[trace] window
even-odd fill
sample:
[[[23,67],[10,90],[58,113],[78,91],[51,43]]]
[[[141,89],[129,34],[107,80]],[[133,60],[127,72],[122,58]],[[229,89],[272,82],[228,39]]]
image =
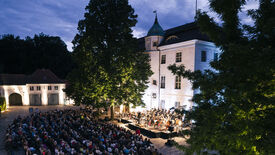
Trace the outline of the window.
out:
[[[151,44],[151,39],[149,38],[147,38],[146,41],[146,50],[150,50],[151,46],[151,45],[150,42]]]
[[[54,86],[54,89],[57,90],[58,90],[58,86]]]
[[[161,76],[161,88],[165,88],[165,76]]]
[[[33,91],[34,89],[34,87],[32,86],[30,86],[30,91]]]
[[[159,109],[165,109],[165,100],[161,100],[160,104],[159,105]]]
[[[161,58],[161,64],[165,64],[166,62],[166,55],[162,55]]]
[[[153,47],[156,47],[157,46],[157,42],[153,42]]]
[[[152,98],[156,98],[156,93],[152,93]]]
[[[50,86],[48,86],[48,90],[52,90],[52,87]]]
[[[157,81],[155,80],[153,80],[153,85],[157,85]]]
[[[218,61],[218,53],[214,53],[214,61]]]
[[[181,77],[177,76],[176,75],[175,84],[175,89],[181,89]]]
[[[206,62],[207,57],[206,56],[206,51],[201,51],[201,62]]]
[[[180,102],[176,101],[175,104],[175,108],[179,108],[180,106]]]
[[[180,52],[178,53],[176,53],[176,62],[181,62],[182,57],[181,59],[182,56],[182,53]]]
[[[41,87],[39,86],[37,86],[37,90],[40,91],[41,89]]]

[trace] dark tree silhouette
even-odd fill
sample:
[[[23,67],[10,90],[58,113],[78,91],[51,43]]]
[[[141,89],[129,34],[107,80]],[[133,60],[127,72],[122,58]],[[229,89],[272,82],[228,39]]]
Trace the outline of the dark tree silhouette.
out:
[[[67,49],[66,44],[58,37],[45,35],[41,33],[42,34],[36,35],[32,38],[27,36],[25,39],[20,39],[20,37],[12,35],[5,35],[1,36],[0,41],[0,52],[1,56],[0,65],[0,73],[21,74],[29,74],[33,73],[36,69],[43,68],[49,69],[53,71],[57,76],[61,78],[65,78],[69,71],[71,71],[73,65],[71,57],[71,53]]]
[[[191,136],[186,142],[191,146],[186,148],[187,153],[192,154],[196,151],[198,155],[204,150],[215,150],[224,155],[239,154],[263,154],[261,155],[275,154],[275,128],[274,124],[275,120],[275,39],[275,0],[260,0],[258,9],[248,11],[254,22],[254,26],[244,25],[240,22],[238,13],[245,4],[247,0],[209,0],[211,9],[217,13],[222,21],[221,25],[217,23],[204,12],[198,14],[198,22],[203,32],[205,32],[222,51],[219,61],[213,61],[211,64],[215,71],[208,70],[203,72],[198,71],[194,72],[186,71],[184,66],[170,66],[170,69],[177,74],[189,78],[193,83],[193,88],[201,91],[193,96],[193,100],[197,105],[193,110],[189,112],[186,118],[190,120],[195,120],[195,127],[184,133]]]

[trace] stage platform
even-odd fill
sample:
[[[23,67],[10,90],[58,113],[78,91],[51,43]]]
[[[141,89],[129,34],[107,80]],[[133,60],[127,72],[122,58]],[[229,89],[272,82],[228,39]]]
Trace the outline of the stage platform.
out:
[[[120,119],[121,122],[125,124],[131,123],[133,122],[125,119]]]
[[[161,131],[154,129],[152,129],[141,127],[137,125],[130,123],[129,122],[128,127],[129,129],[134,130],[135,130],[139,129],[141,134],[146,136],[150,138],[159,138],[166,139],[174,137],[177,137],[178,135],[178,133],[177,132],[173,132],[171,133],[168,131]]]

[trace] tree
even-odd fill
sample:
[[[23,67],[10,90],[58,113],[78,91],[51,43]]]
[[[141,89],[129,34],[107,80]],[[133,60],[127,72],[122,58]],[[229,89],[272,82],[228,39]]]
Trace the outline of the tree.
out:
[[[84,104],[98,106],[106,105],[113,107],[117,105],[123,104],[127,105],[131,103],[134,105],[143,105],[141,98],[147,86],[146,85],[148,78],[151,74],[148,56],[138,51],[137,39],[133,37],[131,28],[136,24],[137,15],[134,14],[134,9],[129,5],[128,0],[91,0],[86,7],[85,19],[79,21],[78,28],[79,32],[75,37],[73,41],[74,47],[73,56],[76,63],[77,67],[69,76],[70,87],[66,90],[70,97],[74,99],[77,104]]]
[[[36,35],[32,38],[27,36],[25,39],[20,39],[20,37],[16,37],[12,35],[3,35],[0,39],[0,47],[2,61],[1,59],[0,63],[0,73],[17,74],[29,74],[33,73],[37,69],[42,68],[46,68],[52,70],[57,76],[61,78],[65,78],[68,72],[72,69],[73,65],[72,63],[71,54],[67,49],[66,45],[59,37],[49,36],[42,33],[38,35]]]
[[[186,142],[191,145],[185,148],[187,153],[191,154],[194,152],[201,153],[203,149],[212,150],[216,150],[221,154],[275,154],[275,126],[273,125],[275,121],[275,59],[275,2],[271,0],[260,0],[258,9],[248,11],[248,15],[255,21],[253,26],[241,24],[238,14],[247,1],[243,0],[237,0],[233,1],[225,0],[210,0],[210,6],[212,10],[216,12],[222,21],[221,24],[216,23],[213,18],[209,17],[206,12],[198,12],[197,21],[202,31],[206,33],[219,48],[223,51],[219,60],[211,63],[211,65],[216,71],[207,70],[203,72],[199,71],[192,72],[185,70],[184,66],[179,66],[173,65],[169,67],[174,73],[187,78],[192,81],[193,89],[198,89],[201,91],[193,96],[193,100],[196,104],[191,111],[187,112],[187,119],[195,121],[195,127],[184,133],[191,136]]]

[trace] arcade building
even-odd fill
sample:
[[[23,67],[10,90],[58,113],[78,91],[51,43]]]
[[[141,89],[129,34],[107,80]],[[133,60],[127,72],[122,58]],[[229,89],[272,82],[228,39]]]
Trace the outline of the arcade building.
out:
[[[49,105],[55,105],[64,104],[66,100],[64,91],[65,87],[65,82],[57,77],[54,73],[47,69],[39,69],[41,70],[36,70],[33,74],[29,75],[17,74],[0,74],[0,96],[5,98],[7,106],[17,106],[28,105],[32,106]]]

